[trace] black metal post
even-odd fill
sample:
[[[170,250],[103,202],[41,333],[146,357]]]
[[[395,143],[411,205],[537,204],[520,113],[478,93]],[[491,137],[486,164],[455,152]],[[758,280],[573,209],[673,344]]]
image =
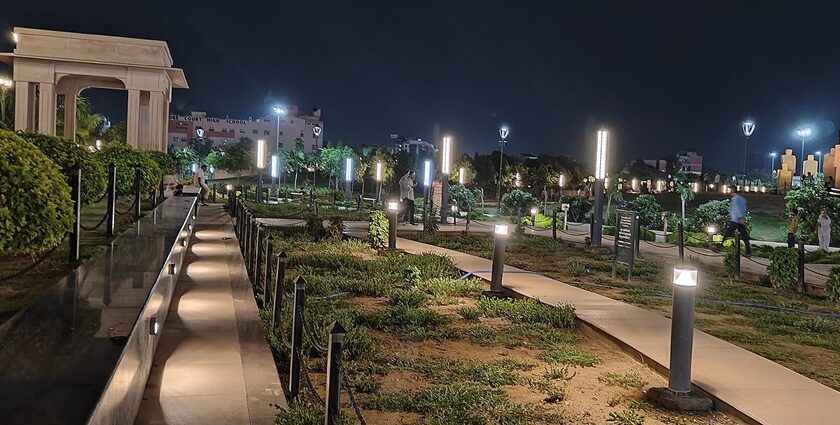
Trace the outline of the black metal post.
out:
[[[389,212],[388,245],[388,250],[396,250],[396,235],[398,210],[393,210]]]
[[[502,293],[502,284],[504,264],[506,244],[507,242],[507,228],[505,228],[505,232],[503,233],[499,230],[494,230],[494,250],[492,263],[491,284],[491,292],[496,293]]]
[[[592,246],[599,247],[602,245],[602,239],[603,209],[604,187],[604,179],[596,179],[594,187],[595,191],[593,219],[593,227],[591,232],[592,236]]]
[[[217,190],[216,187],[216,183],[214,183],[212,187],[212,202],[215,203],[216,201],[216,194]]]
[[[734,233],[735,243],[735,269],[734,274],[736,279],[741,279],[741,274],[740,270],[741,258],[740,249],[741,241],[740,232],[736,229]]]
[[[804,294],[805,288],[805,244],[803,240],[799,240],[798,243],[798,272],[797,291]]]
[[[263,291],[263,309],[267,308],[270,304],[269,302],[272,294],[271,287],[272,268],[273,250],[273,239],[271,235],[268,235],[265,239],[266,246],[265,273],[263,281],[264,286]]]
[[[256,217],[252,217],[251,222],[249,240],[250,245],[249,248],[249,253],[248,262],[249,270],[254,276],[255,270],[255,256],[258,245],[258,241],[257,238],[259,234],[259,227],[256,220]]]
[[[306,280],[300,275],[295,282],[294,302],[293,313],[292,341],[290,369],[289,394],[290,399],[296,400],[299,393],[300,379],[302,334],[303,332],[303,319],[304,309]]]
[[[467,207],[467,216],[466,220],[465,229],[466,234],[469,234],[471,219],[471,207],[469,204]]]
[[[681,219],[678,223],[678,244],[679,260],[681,263],[684,262],[684,225]]]
[[[277,267],[275,278],[275,282],[273,290],[272,303],[272,326],[282,326],[281,319],[282,298],[284,294],[283,287],[284,287],[286,266],[287,262],[287,256],[285,252],[281,252],[276,261]]]
[[[340,406],[341,366],[341,359],[346,331],[342,325],[337,322],[333,322],[329,329],[330,337],[328,348],[327,379],[327,393],[325,410],[326,414],[325,421],[325,425],[339,425],[341,410]]]
[[[116,166],[113,164],[109,164],[108,169],[108,176],[107,213],[108,215],[106,219],[106,235],[110,238],[114,236],[115,232],[115,227],[116,215],[115,211],[116,197]]]
[[[135,220],[139,220],[141,213],[141,198],[142,176],[142,169],[138,167],[135,170],[135,180],[134,191],[135,199],[134,212]]]
[[[673,301],[670,358],[669,381],[668,388],[676,394],[685,394],[691,392],[691,376],[694,318],[696,286],[684,286],[675,284],[673,291]]]
[[[439,215],[440,215],[440,224],[447,224],[447,212],[445,207],[449,202],[448,191],[449,193],[449,175],[446,173],[442,174],[441,189],[441,207]],[[453,218],[455,214],[453,211]]]
[[[70,171],[69,181],[71,189],[71,196],[73,203],[73,207],[74,221],[72,229],[69,236],[69,256],[68,261],[74,263],[80,261],[80,234],[81,228],[80,224],[81,204],[81,169],[75,168]]]
[[[262,192],[262,188],[263,172],[261,168],[258,175],[257,184],[257,186],[255,192],[255,201],[259,203],[260,201],[261,203]]]
[[[556,206],[553,211],[552,218],[552,238],[555,242],[557,239],[557,213]]]

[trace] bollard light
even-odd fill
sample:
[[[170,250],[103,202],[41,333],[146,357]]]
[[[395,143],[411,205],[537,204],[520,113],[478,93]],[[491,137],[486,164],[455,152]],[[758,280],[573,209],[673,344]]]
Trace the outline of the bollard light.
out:
[[[452,205],[451,208],[452,213],[456,213],[458,210],[458,209],[457,205]]]
[[[712,240],[713,242],[713,236],[716,232],[717,230],[715,226],[713,225],[709,225],[708,227],[707,225],[706,231],[708,235],[710,243]]]
[[[669,389],[676,394],[687,394],[691,392],[691,372],[695,299],[698,274],[696,268],[674,268],[673,277],[673,285],[674,283],[669,371]]]
[[[388,201],[387,208],[390,213],[388,219],[389,217],[389,223],[388,232],[389,236],[388,241],[388,250],[396,250],[396,235],[397,221],[398,211],[400,206],[400,202],[396,201]]]
[[[530,210],[531,215],[536,215],[538,213],[538,209],[536,207],[532,207]]]
[[[396,201],[389,201],[388,204],[388,210],[394,212],[398,211],[399,209],[399,205],[400,203]]]
[[[496,224],[494,228],[494,250],[492,264],[491,283],[490,296],[499,296],[502,292],[502,283],[504,264],[506,243],[509,229],[507,225],[503,224]]]
[[[226,186],[226,190],[228,191],[232,191],[233,189],[233,185],[231,184],[227,184]]]
[[[198,169],[198,165],[197,163],[193,163],[191,166],[191,171],[194,173],[196,173]]]

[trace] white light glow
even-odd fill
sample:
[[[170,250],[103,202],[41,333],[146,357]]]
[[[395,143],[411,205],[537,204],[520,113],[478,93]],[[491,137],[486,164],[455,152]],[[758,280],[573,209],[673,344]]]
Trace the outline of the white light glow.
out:
[[[457,212],[458,208],[456,205],[452,205],[451,208],[452,213]]]
[[[561,204],[561,210],[564,211],[568,211],[570,207],[570,204],[566,203],[562,203],[564,204]]]
[[[673,275],[673,284],[678,286],[693,287],[697,287],[697,282],[698,272],[696,269],[684,268],[675,268]]]
[[[377,182],[381,182],[382,180],[382,164],[381,162],[377,162],[376,165],[376,169],[375,178]]]
[[[424,163],[424,178],[423,183],[425,187],[429,187],[431,183],[431,161],[429,160],[425,160]]]
[[[742,128],[743,132],[746,137],[750,137],[753,133],[755,129],[755,123],[752,121],[746,121],[742,122]]]
[[[12,38],[15,44],[16,42],[16,45],[19,41],[19,34],[15,32],[11,32]]]
[[[777,155],[777,153],[775,152],[771,152],[770,155],[771,157],[775,158]]]
[[[710,225],[706,227],[706,232],[711,235],[716,233],[716,228],[714,225]]]
[[[504,140],[508,137],[509,133],[509,130],[507,126],[501,126],[499,130],[499,134],[502,140]]]
[[[797,135],[802,138],[810,136],[812,134],[812,130],[811,129],[806,127],[807,128],[804,128],[797,130]]]
[[[496,224],[494,227],[494,232],[495,234],[504,236],[508,235],[508,226],[504,224]]]
[[[536,208],[531,208],[530,212],[532,216],[533,215],[536,215],[538,211],[538,209]]]
[[[460,167],[459,172],[459,183],[460,185],[464,185],[465,183],[465,169],[464,167]]]
[[[279,116],[280,115],[284,115],[286,114],[286,110],[282,107],[278,106],[276,106],[272,108],[274,113]]]
[[[638,180],[635,178],[633,178],[631,182],[631,187],[633,191],[638,191]]]
[[[520,173],[516,173],[515,178],[515,185],[516,187],[520,187],[521,185],[521,175]]]
[[[316,138],[320,136],[322,131],[322,129],[321,127],[316,125],[312,127],[313,134]]]
[[[450,170],[451,164],[451,137],[445,136],[443,138],[441,158],[441,172],[444,174],[448,174],[452,171]]]
[[[391,211],[398,211],[400,203],[397,201],[389,201],[388,204],[388,210]]]
[[[693,186],[693,192],[697,193],[699,190],[699,182],[694,182],[692,186]]]
[[[565,178],[564,174],[560,174],[559,181],[559,185],[561,188],[563,187],[565,182]]]
[[[597,133],[596,160],[595,175],[596,179],[604,179],[606,175],[606,163],[607,159],[606,156],[608,140],[608,130],[601,128]]]
[[[95,141],[95,145],[97,150],[101,150],[103,144],[102,140],[98,139]]]
[[[272,155],[271,158],[271,177],[276,179],[279,175],[279,156],[277,155]]]
[[[233,190],[233,186],[232,184],[228,184],[227,186],[226,184],[226,190],[229,191]]]
[[[193,163],[191,166],[191,171],[194,173],[196,173],[198,169],[198,165],[197,163]]]
[[[351,157],[347,157],[345,160],[345,181],[348,182],[352,181],[352,173],[353,161]]]
[[[259,139],[257,142],[257,164],[256,164],[259,169],[264,169],[266,166],[266,139]]]

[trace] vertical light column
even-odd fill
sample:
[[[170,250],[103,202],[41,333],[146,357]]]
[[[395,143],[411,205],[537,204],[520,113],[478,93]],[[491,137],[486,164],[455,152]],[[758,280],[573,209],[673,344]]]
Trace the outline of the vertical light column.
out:
[[[126,123],[126,140],[128,145],[137,148],[139,143],[140,107],[140,91],[135,89],[129,89],[128,92],[127,108]]]
[[[32,122],[31,105],[34,101],[34,97],[31,96],[34,86],[31,82],[15,81],[15,130],[32,130]]]
[[[77,93],[66,93],[64,96],[64,120],[63,137],[66,139],[75,141],[76,129],[76,113]]]
[[[55,84],[49,83],[39,83],[39,106],[38,131],[43,134],[54,136],[56,129],[56,99]]]
[[[601,128],[597,133],[595,171],[594,216],[592,232],[592,246],[600,247],[602,242],[603,206],[604,188],[605,184],[607,155],[608,133],[607,129]]]
[[[441,172],[442,176],[441,189],[441,203],[439,215],[440,215],[440,223],[447,224],[448,208],[449,201],[448,197],[449,185],[449,177],[451,170],[451,160],[452,138],[449,136],[445,136],[442,141],[441,164]]]

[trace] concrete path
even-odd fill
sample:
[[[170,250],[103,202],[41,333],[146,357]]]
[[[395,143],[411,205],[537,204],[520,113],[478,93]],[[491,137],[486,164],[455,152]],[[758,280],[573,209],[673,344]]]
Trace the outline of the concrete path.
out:
[[[277,411],[271,404],[285,405],[285,399],[272,355],[266,341],[251,287],[233,230],[230,218],[218,204],[200,208],[195,231],[174,296],[136,422],[142,424],[271,424]]]
[[[797,424],[820,425],[837,425],[840,421],[837,410],[840,405],[840,393],[828,387],[739,347],[699,331],[695,331],[694,344],[693,383],[718,400],[718,409],[735,413],[745,421],[768,425],[790,425]],[[575,306],[578,318],[641,357],[655,368],[663,372],[667,371],[669,360],[670,320],[655,313],[532,273],[505,265],[504,286],[518,293],[554,305],[567,303]],[[491,261],[482,258],[405,239],[398,237],[397,248],[412,253],[432,252],[449,256],[459,268],[486,280],[490,279]]]

